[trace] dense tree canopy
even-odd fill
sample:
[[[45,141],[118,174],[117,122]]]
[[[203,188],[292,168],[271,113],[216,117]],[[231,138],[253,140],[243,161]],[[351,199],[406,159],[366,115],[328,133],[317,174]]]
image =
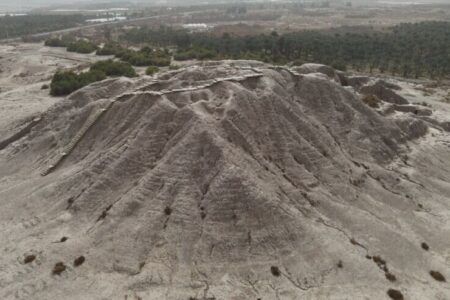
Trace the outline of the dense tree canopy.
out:
[[[44,32],[48,32],[63,29],[77,26],[84,23],[86,16],[78,15],[39,15],[16,16],[7,16],[0,18],[0,39],[9,38],[33,34]]]
[[[195,33],[191,34],[184,30],[164,27],[155,30],[147,28],[133,29],[122,37],[131,43],[146,43],[161,47],[176,46],[178,50],[174,58],[178,60],[197,59],[221,59],[225,58],[240,59],[255,59],[267,62],[283,64],[290,62],[302,63],[307,62],[314,62],[328,64],[340,69],[348,67],[362,71],[371,71],[387,72],[406,77],[418,77],[422,76],[437,77],[450,76],[450,22],[424,22],[413,24],[401,24],[384,31],[376,31],[368,28],[362,31],[356,31],[342,29],[338,32],[320,31],[305,31],[288,33],[280,35],[276,33],[241,37],[228,34],[219,37],[206,33]]]
[[[91,53],[97,50],[97,46],[94,44],[88,41],[81,39],[79,40],[78,40],[68,44],[67,47],[67,51],[72,52],[87,54]]]
[[[96,53],[96,55],[103,56],[107,56],[114,55],[120,51],[122,49],[119,44],[111,42],[107,42],[109,43],[105,43],[103,47],[98,49]]]
[[[148,47],[145,47],[138,51],[122,48],[118,49],[115,55],[122,60],[129,63],[134,66],[151,66],[151,65],[160,67],[165,66],[169,66],[171,62],[171,55],[167,51],[163,50],[156,49],[152,49]]]
[[[105,73],[98,71],[94,71],[90,71],[77,74],[72,71],[62,72],[57,72],[53,77],[50,87],[50,94],[54,96],[58,96],[67,95],[78,89],[91,83],[105,79],[106,77]]]
[[[120,76],[133,77],[138,76],[130,64],[111,60],[107,60],[105,61],[100,61],[95,63],[91,66],[89,71],[78,74],[72,71],[58,72],[54,75],[50,87],[50,95],[57,96],[67,95],[85,86],[94,82],[103,80],[108,76]]]
[[[67,47],[67,46],[70,42],[65,39],[55,38],[51,38],[45,41],[45,46],[52,47]]]
[[[93,64],[90,68],[90,70],[94,70],[103,72],[105,75],[110,76],[119,76],[132,77],[136,77],[137,75],[135,71],[132,66],[128,63],[116,61],[114,61],[110,59],[111,60],[99,61]]]

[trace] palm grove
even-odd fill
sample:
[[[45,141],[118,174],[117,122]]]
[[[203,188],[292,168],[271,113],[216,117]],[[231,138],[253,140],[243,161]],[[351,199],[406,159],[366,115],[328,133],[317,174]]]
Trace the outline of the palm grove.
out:
[[[118,68],[122,72],[110,72],[100,71],[107,76],[137,76],[130,71],[131,66],[148,66],[150,75],[156,67],[169,66],[173,57],[177,61],[188,60],[253,59],[275,64],[299,64],[310,62],[326,64],[342,70],[349,68],[364,72],[377,72],[413,78],[423,77],[436,78],[445,78],[450,76],[450,22],[423,22],[412,24],[401,24],[383,31],[378,31],[371,29],[358,30],[342,29],[335,31],[304,31],[281,34],[275,33],[245,36],[235,36],[227,33],[219,36],[209,33],[190,33],[186,30],[169,27],[162,27],[155,29],[145,27],[133,29],[124,34],[118,43],[109,42],[101,48],[93,45],[86,51],[87,42],[70,42],[64,43],[54,40],[46,42],[50,46],[65,46],[70,51],[89,52],[97,51],[97,55],[113,55],[126,64],[112,66],[113,61],[104,64],[103,68],[108,67]],[[68,81],[73,82],[73,74],[64,75],[58,74],[52,83],[52,87],[58,87],[62,81],[66,86]],[[62,88],[64,92],[55,94],[66,94],[86,84],[86,80],[79,78],[83,84],[78,83],[72,88]],[[126,48],[120,44],[146,45],[139,51]],[[92,80],[101,80],[104,76],[93,74],[97,76],[87,76]]]
[[[379,31],[367,29],[355,34],[342,28],[339,32],[317,31],[304,31],[280,34],[275,33],[241,37],[225,34],[219,37],[206,33],[189,34],[185,31],[164,27],[157,30],[146,28],[132,30],[122,37],[129,42],[138,43],[148,43],[161,47],[174,46],[178,48],[174,58],[181,60],[188,59],[254,59],[277,64],[312,62],[327,64],[342,69],[349,67],[359,71],[372,71],[376,70],[406,77],[418,77],[425,76],[433,78],[450,76],[450,22],[423,22],[412,24],[401,24],[384,31]]]

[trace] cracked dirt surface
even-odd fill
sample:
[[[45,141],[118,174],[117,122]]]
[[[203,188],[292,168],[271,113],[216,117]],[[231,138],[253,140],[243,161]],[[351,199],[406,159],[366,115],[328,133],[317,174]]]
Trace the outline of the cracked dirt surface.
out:
[[[450,137],[448,132],[417,117],[413,113],[397,112],[386,114],[366,106],[352,87],[343,87],[337,78],[315,73],[305,74],[248,61],[201,64],[162,74],[157,81],[147,78],[133,80],[111,79],[91,85],[62,100],[40,115],[40,120],[21,136],[6,143],[0,153],[0,299],[190,299],[388,299],[387,290],[393,288],[401,291],[406,299],[450,299],[450,288],[447,283],[435,281],[428,273],[435,269],[450,279]],[[82,128],[89,116],[113,100],[117,99],[86,132],[73,149],[52,172],[44,177],[41,173]],[[52,270],[59,261],[67,267],[60,275],[52,275]],[[72,263],[81,255],[86,261],[76,268]],[[33,262],[25,263],[25,257],[35,255]],[[420,246],[423,242],[430,246],[427,252]],[[11,134],[21,131],[20,127],[11,129]]]

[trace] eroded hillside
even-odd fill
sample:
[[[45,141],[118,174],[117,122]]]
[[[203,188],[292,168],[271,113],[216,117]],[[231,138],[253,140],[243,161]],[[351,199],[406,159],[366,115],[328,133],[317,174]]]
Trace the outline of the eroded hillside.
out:
[[[398,290],[407,299],[447,299],[450,295],[447,283],[436,280],[436,272],[450,279],[449,225],[450,199],[450,138],[444,121],[434,119],[432,109],[403,103],[395,85],[367,78],[351,77],[322,66],[308,65],[290,70],[248,61],[201,64],[162,74],[156,79],[111,79],[88,86],[10,132],[0,143],[0,219],[1,223],[0,294],[3,299],[190,299],[350,299],[388,299],[388,289]],[[376,105],[366,106],[364,95],[374,97]]]

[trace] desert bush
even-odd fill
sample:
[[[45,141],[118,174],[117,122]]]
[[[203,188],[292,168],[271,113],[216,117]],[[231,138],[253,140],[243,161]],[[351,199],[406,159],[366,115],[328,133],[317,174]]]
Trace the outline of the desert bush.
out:
[[[176,70],[180,69],[180,66],[178,65],[170,65],[169,68],[169,70]]]
[[[389,289],[387,292],[388,295],[391,299],[396,300],[402,300],[404,299],[403,295],[400,291],[393,289]]]
[[[76,258],[74,261],[73,265],[76,267],[81,266],[85,261],[85,257],[83,256],[79,256],[81,257]]]
[[[68,40],[66,40],[58,38],[49,38],[51,39],[47,39],[44,44],[49,47],[67,47],[68,43]]]
[[[429,249],[429,245],[427,243],[423,242],[421,244],[422,249],[426,250],[427,252]]]
[[[122,47],[119,45],[115,43],[111,43],[111,42],[109,43],[105,43],[105,45],[101,48],[100,48],[96,51],[96,55],[100,56],[104,56],[115,55],[122,50]]]
[[[385,275],[386,279],[392,282],[395,282],[397,279],[395,275],[389,272],[385,272]]]
[[[167,216],[171,215],[172,211],[172,209],[168,206],[164,209],[164,212]]]
[[[36,259],[36,256],[34,255],[27,255],[24,260],[24,263],[27,264],[28,264],[32,262]]]
[[[155,66],[149,66],[146,70],[146,75],[150,75],[150,76],[155,74],[155,73],[159,72],[159,68]]]
[[[136,77],[137,75],[135,71],[131,65],[129,63],[110,60],[99,61],[93,64],[90,68],[91,71],[98,71],[102,72],[108,76],[117,76]]]
[[[60,262],[56,263],[52,271],[52,274],[55,275],[59,275],[66,270],[67,267],[66,266],[63,262]]]
[[[50,87],[50,94],[54,96],[60,96],[67,95],[91,83],[105,79],[106,75],[101,71],[91,70],[92,71],[77,74],[72,71],[61,72],[57,72],[53,77]]]
[[[116,53],[116,57],[117,57],[124,61],[129,63],[134,66],[156,66],[158,67],[169,66],[171,62],[170,54],[166,51],[160,50],[153,50],[149,48],[144,48],[139,51],[135,51],[130,49],[122,49]]]
[[[97,50],[97,46],[94,44],[88,41],[84,40],[79,40],[68,44],[67,47],[67,51],[72,52],[80,53],[84,54],[88,54],[93,52]]]
[[[192,48],[180,50],[174,55],[174,59],[181,61],[196,59],[199,60],[208,60],[215,59],[218,57],[217,52],[213,50],[200,47],[195,47],[197,48]]]
[[[446,282],[446,278],[438,271],[433,271],[433,270],[429,272],[430,276],[434,278],[437,281],[442,282]]]
[[[362,101],[370,107],[374,108],[378,108],[380,103],[381,102],[377,96],[373,95],[365,95],[362,99]]]
[[[372,258],[374,262],[378,265],[386,265],[386,261],[379,256],[373,256]]]
[[[270,270],[272,275],[278,277],[281,275],[281,272],[277,266],[271,266]]]

